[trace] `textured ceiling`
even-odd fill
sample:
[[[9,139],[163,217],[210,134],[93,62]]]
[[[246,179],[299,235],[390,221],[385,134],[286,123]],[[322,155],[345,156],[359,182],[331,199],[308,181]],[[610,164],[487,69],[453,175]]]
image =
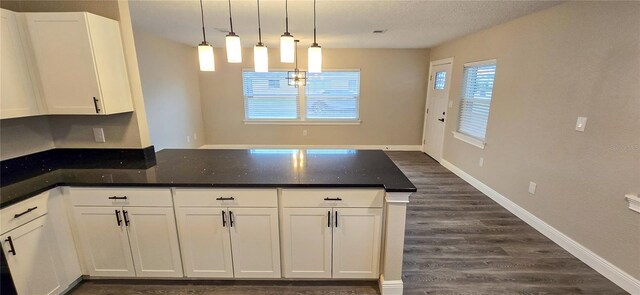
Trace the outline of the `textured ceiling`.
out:
[[[428,48],[441,43],[561,3],[557,1],[375,1],[353,0],[343,1],[317,0],[318,43],[323,47],[336,48]],[[131,0],[130,5],[134,28],[175,41],[195,46],[202,41],[199,0]],[[257,41],[257,1],[245,0],[232,0],[234,30],[241,36],[243,47],[252,47]],[[224,47],[224,37],[229,29],[228,8],[226,0],[204,0],[205,16],[208,41],[216,47]],[[263,41],[271,48],[278,47],[279,37],[284,31],[284,0],[261,0],[261,13]],[[313,0],[289,0],[290,32],[300,41],[303,48],[312,42],[313,22]],[[372,30],[387,30],[382,34],[373,34]]]

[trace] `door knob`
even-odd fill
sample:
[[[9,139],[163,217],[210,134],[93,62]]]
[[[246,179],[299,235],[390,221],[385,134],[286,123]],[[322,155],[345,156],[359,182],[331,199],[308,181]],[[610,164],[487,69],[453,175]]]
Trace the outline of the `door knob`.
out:
[[[438,119],[438,121],[444,122],[444,118],[440,118],[442,119]]]

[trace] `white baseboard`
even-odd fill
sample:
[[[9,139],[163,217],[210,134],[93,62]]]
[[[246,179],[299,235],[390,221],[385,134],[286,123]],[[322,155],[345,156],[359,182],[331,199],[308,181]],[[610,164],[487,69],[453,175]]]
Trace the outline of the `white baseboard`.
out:
[[[204,149],[255,149],[259,148],[272,149],[348,149],[371,150],[407,151],[421,151],[421,145],[272,145],[250,144],[231,145],[227,144],[214,144],[212,145],[204,145],[199,148]]]
[[[379,287],[381,294],[382,295],[402,295],[403,293],[403,281],[401,280],[390,280],[385,281],[384,279],[384,275],[381,275],[379,281]]]
[[[561,232],[491,188],[446,160],[442,159],[439,163],[446,168],[482,192],[515,215],[560,246],[589,266],[631,294],[640,295],[640,281],[582,245]]]

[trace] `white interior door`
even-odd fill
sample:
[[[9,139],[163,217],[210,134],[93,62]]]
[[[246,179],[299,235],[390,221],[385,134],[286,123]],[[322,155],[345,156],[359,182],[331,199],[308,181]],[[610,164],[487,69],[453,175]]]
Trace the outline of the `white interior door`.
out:
[[[380,249],[381,241],[382,219],[382,209],[378,208],[335,208],[334,213],[333,246],[333,278],[378,278],[379,272]]]
[[[46,294],[59,294],[67,287],[62,284],[64,278],[60,266],[61,262],[57,250],[56,243],[52,241],[48,227],[46,225],[47,216],[45,215],[13,230],[0,237],[2,240],[2,247],[18,294],[31,294],[35,295]]]
[[[128,228],[132,254],[137,277],[183,277],[183,272],[178,241],[178,236],[175,221],[174,212],[172,207],[123,207],[124,218]]]
[[[280,258],[279,235],[278,208],[229,208],[229,229],[231,233],[233,263],[234,267],[234,274],[236,278],[281,278]]]
[[[233,264],[231,252],[231,242],[229,230],[228,217],[226,214],[226,208],[208,207],[176,207],[176,214],[184,269],[186,277],[215,278],[233,278]]]
[[[427,105],[425,113],[423,141],[423,151],[439,162],[442,157],[442,153],[446,120],[446,115],[449,98],[449,92],[451,75],[452,59],[436,61],[431,63],[430,75],[427,98]]]
[[[331,217],[333,213],[331,208],[283,208],[283,246],[282,251],[284,258],[284,270],[286,278],[331,278],[332,244],[332,228]]]
[[[89,275],[97,276],[135,277],[135,271],[130,248],[128,235],[123,221],[122,211],[122,207],[75,207],[75,222],[78,228],[81,249],[84,259],[84,263]]]

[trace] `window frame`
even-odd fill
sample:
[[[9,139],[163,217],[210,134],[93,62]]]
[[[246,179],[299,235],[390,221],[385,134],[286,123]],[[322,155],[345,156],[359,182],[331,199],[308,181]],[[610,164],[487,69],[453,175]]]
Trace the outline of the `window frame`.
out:
[[[463,68],[462,79],[461,83],[463,88],[461,89],[460,100],[460,104],[458,112],[458,124],[455,131],[452,131],[454,138],[458,139],[464,142],[468,143],[481,149],[484,149],[486,142],[486,133],[488,129],[489,122],[489,118],[491,111],[491,106],[489,106],[489,110],[487,114],[487,122],[485,126],[485,134],[484,138],[479,138],[465,133],[460,131],[460,119],[463,110],[462,105],[464,98],[465,77],[464,74],[466,68],[470,67],[474,67],[486,65],[494,65],[495,67],[493,85],[491,97],[491,102],[493,99],[493,92],[495,89],[495,81],[496,83],[495,75],[497,75],[497,59],[487,59],[489,60],[484,60],[473,62],[463,64]]]
[[[298,106],[297,110],[298,114],[298,119],[253,119],[247,118],[247,97],[243,95],[243,107],[244,117],[243,122],[247,125],[361,125],[360,112],[361,84],[359,83],[357,102],[357,119],[310,119],[306,117],[307,109],[306,85],[298,87],[298,91],[297,102]],[[360,72],[360,82],[362,73],[360,69],[323,69],[323,72]],[[283,72],[292,71],[290,69],[275,68],[277,69],[270,69],[269,72]],[[241,73],[248,72],[254,72],[254,68],[243,68]],[[244,78],[241,77],[242,82],[244,88]],[[299,69],[302,71],[305,69]]]

